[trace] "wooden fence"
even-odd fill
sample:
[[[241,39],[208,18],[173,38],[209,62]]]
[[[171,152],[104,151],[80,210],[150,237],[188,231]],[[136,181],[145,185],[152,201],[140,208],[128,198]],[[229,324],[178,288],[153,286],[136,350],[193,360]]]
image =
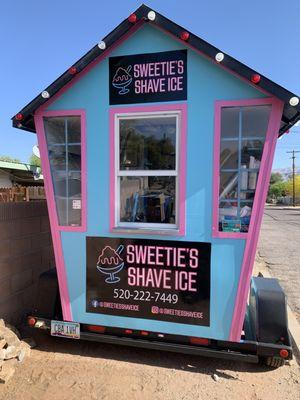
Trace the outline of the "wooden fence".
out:
[[[45,191],[43,186],[30,186],[26,187],[22,186],[15,186],[11,188],[0,188],[0,202],[18,202],[39,200],[43,200],[46,198],[45,195]]]

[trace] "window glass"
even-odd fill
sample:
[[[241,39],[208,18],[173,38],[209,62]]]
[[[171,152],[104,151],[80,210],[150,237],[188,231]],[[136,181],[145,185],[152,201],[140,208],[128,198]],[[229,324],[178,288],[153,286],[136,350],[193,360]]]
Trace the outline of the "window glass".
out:
[[[256,189],[257,182],[271,108],[268,104],[254,107],[224,107],[221,112],[221,134],[220,157],[219,206],[219,230],[229,232],[248,232]]]
[[[59,223],[60,226],[81,226],[81,157],[81,124],[79,115],[67,117],[48,117],[44,118],[44,124],[49,157],[50,168],[51,170],[53,187]]]
[[[65,143],[65,118],[61,117],[44,117],[44,123],[46,130],[46,135],[48,144],[59,143]]]
[[[238,173],[236,172],[224,172],[221,174],[220,185],[220,200],[225,199],[236,199],[238,195]]]
[[[118,117],[118,144],[117,155],[119,168],[117,172],[118,211],[117,222],[121,226],[148,228],[162,227],[177,228],[177,197],[178,193],[177,148],[177,138],[178,114],[173,112],[164,114],[154,114],[122,116]]]
[[[80,143],[81,141],[81,132],[80,121],[80,117],[75,116],[73,117],[68,117],[68,142],[71,143]]]
[[[235,138],[238,136],[239,128],[239,109],[235,107],[229,107],[225,108],[222,108],[221,115],[221,121],[222,119],[221,128],[221,135],[223,139],[228,138]]]
[[[64,170],[65,170],[66,166],[66,146],[64,145],[56,146],[58,145],[53,146],[49,145],[48,148],[49,159],[51,167],[51,169]]]
[[[150,118],[146,118],[124,119],[120,120],[120,170],[170,170],[175,169],[176,127],[176,117],[154,117]]]
[[[243,107],[242,112],[242,137],[250,138],[251,137],[259,137],[263,140],[265,139],[269,118],[270,106],[266,105],[260,106]]]
[[[121,177],[120,194],[120,222],[167,223],[175,224],[175,202],[176,178],[172,176],[170,177],[155,176],[129,177]]]
[[[220,164],[220,166],[222,170],[233,169],[237,169],[238,167],[238,141],[228,140],[221,142]]]

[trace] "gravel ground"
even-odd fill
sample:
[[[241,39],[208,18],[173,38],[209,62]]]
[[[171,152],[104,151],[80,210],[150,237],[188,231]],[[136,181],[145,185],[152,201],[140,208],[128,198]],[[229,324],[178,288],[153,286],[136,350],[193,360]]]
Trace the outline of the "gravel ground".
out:
[[[17,370],[11,381],[0,387],[0,400],[39,400],[48,399],[63,400],[84,399],[95,400],[103,399],[112,400],[151,400],[196,400],[228,399],[233,400],[279,400],[283,399],[300,400],[300,377],[299,368],[294,362],[276,370],[270,370],[263,366],[167,353],[107,345],[97,343],[72,341],[49,337],[37,331],[35,338],[38,346]],[[217,375],[214,381],[213,374]]]
[[[300,208],[288,208],[272,206],[266,206],[264,212],[264,216],[258,246],[258,251],[270,270],[271,275],[278,278],[287,296],[288,302],[300,324]]]

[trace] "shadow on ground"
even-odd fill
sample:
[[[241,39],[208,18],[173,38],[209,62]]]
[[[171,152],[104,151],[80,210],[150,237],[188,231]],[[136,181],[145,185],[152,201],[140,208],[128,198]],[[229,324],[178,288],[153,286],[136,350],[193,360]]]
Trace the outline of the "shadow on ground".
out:
[[[230,371],[234,372],[263,373],[270,371],[270,369],[262,365],[230,361],[214,358],[195,356],[137,348],[86,341],[81,341],[51,337],[48,333],[37,331],[32,334],[37,344],[37,350],[44,352],[52,352],[76,355],[83,357],[90,357],[146,365],[209,375],[217,374],[221,378],[232,380],[239,379],[230,375]]]

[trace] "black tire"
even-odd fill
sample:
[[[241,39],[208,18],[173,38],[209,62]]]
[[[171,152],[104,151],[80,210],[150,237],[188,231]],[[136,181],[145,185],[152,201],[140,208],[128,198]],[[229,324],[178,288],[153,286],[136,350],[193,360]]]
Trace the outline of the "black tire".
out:
[[[263,364],[271,368],[275,369],[280,367],[284,365],[285,364],[285,360],[283,358],[279,357],[268,357],[261,359],[262,364]]]

